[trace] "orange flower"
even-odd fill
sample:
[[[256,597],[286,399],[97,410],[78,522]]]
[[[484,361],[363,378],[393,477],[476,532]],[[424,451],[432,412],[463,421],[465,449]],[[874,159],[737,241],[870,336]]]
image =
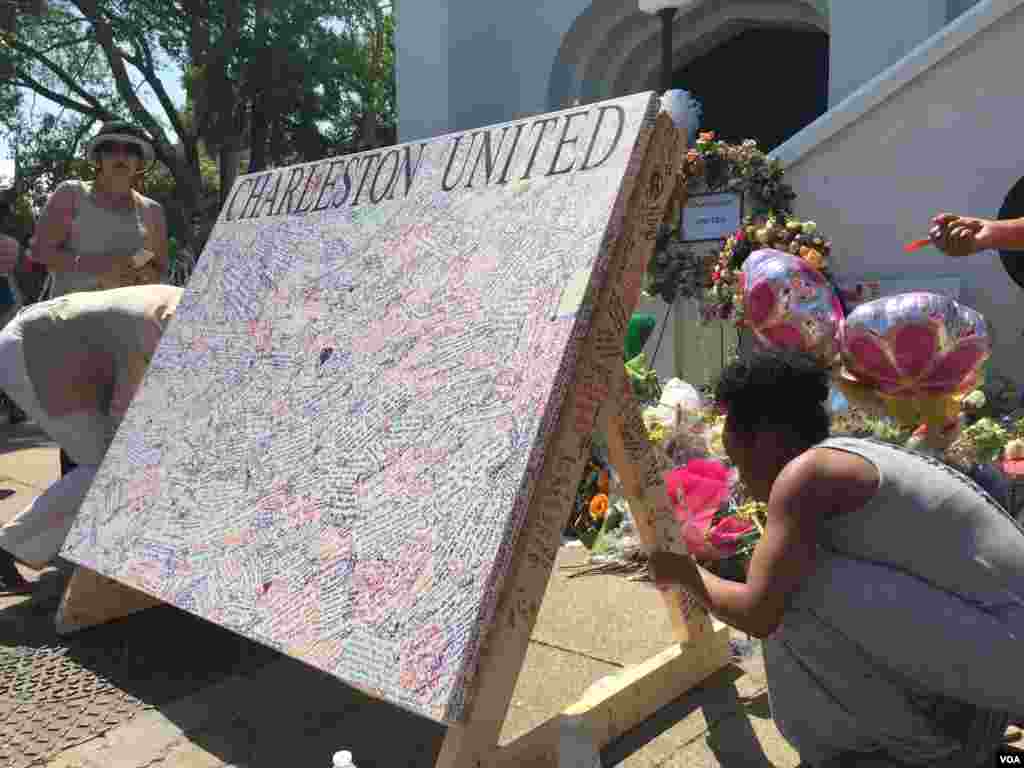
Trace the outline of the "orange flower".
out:
[[[703,132],[699,133],[698,138],[698,143],[705,143],[710,142],[715,140],[715,134],[712,130],[708,132]]]
[[[607,493],[609,486],[609,475],[607,470],[601,470],[598,475],[597,488],[603,494]]]
[[[821,252],[813,248],[805,247],[800,247],[800,256],[812,267],[817,270],[823,269],[825,265],[825,259]]]
[[[592,518],[596,521],[602,521],[606,515],[609,507],[608,496],[602,493],[594,496],[591,501],[589,507],[589,511]]]

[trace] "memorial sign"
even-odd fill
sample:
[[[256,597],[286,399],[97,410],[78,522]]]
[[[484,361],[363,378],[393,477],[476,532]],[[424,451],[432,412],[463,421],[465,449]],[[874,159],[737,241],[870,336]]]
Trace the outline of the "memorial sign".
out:
[[[717,241],[728,237],[738,230],[742,223],[742,196],[737,193],[711,193],[691,196],[681,211],[681,234],[682,242],[691,243],[696,242]]]
[[[439,138],[242,177],[234,185],[190,283],[65,544],[65,558],[277,649],[410,710],[447,723],[460,719],[507,571],[574,376],[581,342],[589,333],[596,294],[606,282],[610,252],[624,232],[625,213],[652,135],[657,99],[645,94]],[[666,174],[648,171],[653,198],[665,202]],[[629,312],[620,304],[608,309],[622,334]],[[652,243],[661,208],[651,206],[649,234]],[[642,265],[620,279],[639,281]]]

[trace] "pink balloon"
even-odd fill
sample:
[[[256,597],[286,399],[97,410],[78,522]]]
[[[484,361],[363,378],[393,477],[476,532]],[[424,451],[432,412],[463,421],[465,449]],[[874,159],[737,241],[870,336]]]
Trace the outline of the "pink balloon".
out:
[[[768,282],[762,282],[747,294],[746,305],[746,318],[749,325],[759,327],[765,324],[771,316],[776,306],[776,297],[772,285]]]
[[[990,354],[990,342],[985,321],[981,314],[945,296],[923,292],[914,292],[880,299],[860,305],[846,320],[841,354],[844,365],[854,376],[885,394],[902,396],[954,394],[963,391],[976,381],[980,368]]]
[[[796,348],[812,354],[828,364],[837,356],[840,347],[843,314],[839,300],[831,286],[823,275],[798,256],[773,249],[761,249],[751,254],[743,264],[742,271],[744,287],[744,323],[761,343],[770,348]]]

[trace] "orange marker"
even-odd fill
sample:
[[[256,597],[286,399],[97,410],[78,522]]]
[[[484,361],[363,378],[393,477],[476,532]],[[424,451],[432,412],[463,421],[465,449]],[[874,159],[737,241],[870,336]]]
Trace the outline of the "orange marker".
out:
[[[932,244],[931,239],[919,239],[906,244],[904,247],[904,252],[913,252]]]

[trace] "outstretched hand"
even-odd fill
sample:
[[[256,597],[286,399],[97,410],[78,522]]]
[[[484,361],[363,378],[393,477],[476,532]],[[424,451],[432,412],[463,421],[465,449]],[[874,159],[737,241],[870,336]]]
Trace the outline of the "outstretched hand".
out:
[[[929,232],[930,239],[934,245],[949,256],[958,257],[966,256],[991,247],[993,231],[992,222],[988,220],[974,217],[965,217],[943,212],[932,220],[932,227]]]

